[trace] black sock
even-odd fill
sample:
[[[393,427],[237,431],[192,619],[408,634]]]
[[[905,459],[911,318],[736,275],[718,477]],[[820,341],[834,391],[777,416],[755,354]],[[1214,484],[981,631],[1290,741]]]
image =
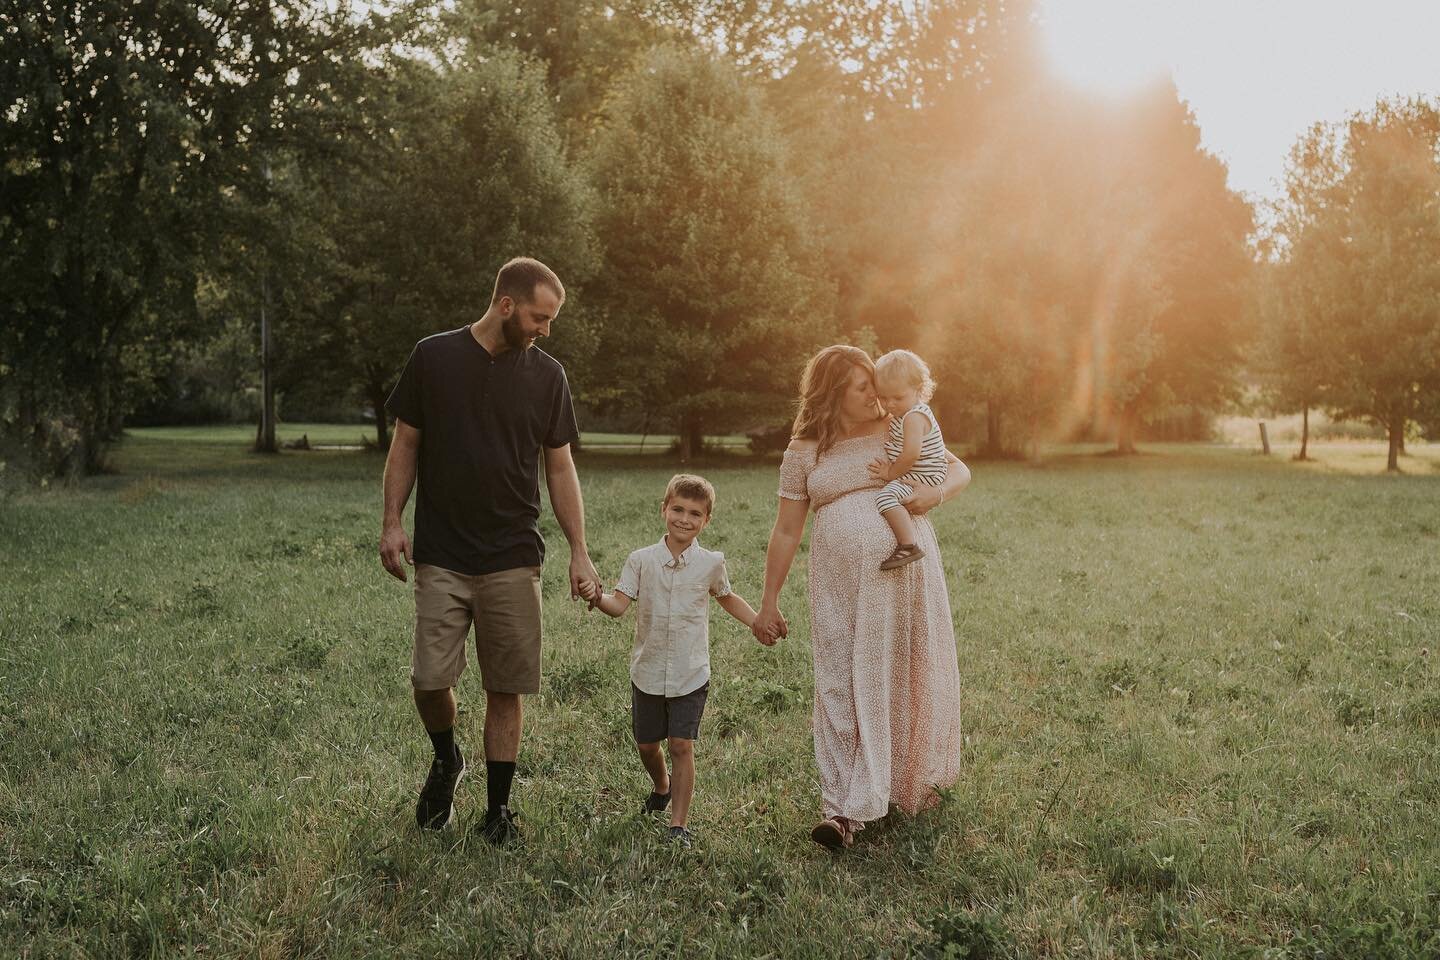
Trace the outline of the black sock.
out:
[[[516,764],[512,761],[486,761],[487,776],[487,795],[489,810],[493,812],[508,804],[511,786]]]
[[[454,739],[454,730],[453,726],[442,731],[430,731],[429,736],[434,747],[436,758],[446,763],[452,762],[456,756],[456,749]]]

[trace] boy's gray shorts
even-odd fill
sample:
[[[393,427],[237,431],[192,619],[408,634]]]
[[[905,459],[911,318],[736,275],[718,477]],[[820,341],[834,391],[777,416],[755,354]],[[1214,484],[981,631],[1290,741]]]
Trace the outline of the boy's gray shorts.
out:
[[[643,692],[632,681],[632,727],[635,741],[641,744],[656,743],[667,738],[698,739],[700,722],[708,695],[708,682],[693,691],[675,699]]]

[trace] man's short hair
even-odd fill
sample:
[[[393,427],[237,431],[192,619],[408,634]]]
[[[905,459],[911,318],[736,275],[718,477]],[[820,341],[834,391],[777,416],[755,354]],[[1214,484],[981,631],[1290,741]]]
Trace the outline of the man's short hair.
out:
[[[496,305],[502,297],[508,296],[518,303],[533,303],[535,288],[542,283],[552,290],[563,304],[565,297],[564,287],[555,272],[538,260],[527,257],[516,257],[504,264],[498,272],[491,303]]]
[[[671,478],[666,489],[663,505],[668,506],[671,499],[678,496],[704,503],[707,516],[713,511],[716,496],[713,484],[701,477],[689,474],[677,474]]]

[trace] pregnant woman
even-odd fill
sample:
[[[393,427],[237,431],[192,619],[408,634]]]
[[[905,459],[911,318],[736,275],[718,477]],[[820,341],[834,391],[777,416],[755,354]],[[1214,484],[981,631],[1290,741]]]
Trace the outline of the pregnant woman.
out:
[[[957,656],[946,583],[934,530],[923,514],[969,484],[969,470],[953,454],[945,483],[918,489],[905,505],[916,517],[916,540],[925,558],[889,572],[877,569],[896,542],[887,524],[875,508],[875,493],[882,484],[871,470],[878,458],[883,463],[887,422],[876,401],[873,362],[863,350],[836,344],[813,356],[803,375],[798,415],[781,465],[778,513],[767,550],[763,601],[753,627],[756,638],[785,636],[788,628],[777,602],[801,539],[808,513],[814,511],[808,579],[814,683],[813,730],[823,798],[822,819],[810,836],[832,850],[849,847],[865,823],[885,816],[892,805],[911,814],[935,802],[937,789],[951,786],[958,777],[961,740]]]

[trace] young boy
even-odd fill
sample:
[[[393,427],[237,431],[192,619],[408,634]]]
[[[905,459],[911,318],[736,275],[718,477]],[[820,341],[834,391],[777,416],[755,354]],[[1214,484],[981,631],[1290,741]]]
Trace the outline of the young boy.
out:
[[[695,781],[693,749],[706,700],[709,680],[708,598],[713,595],[724,610],[749,628],[757,615],[749,604],[731,590],[723,554],[703,548],[696,539],[710,520],[715,498],[714,486],[699,476],[680,474],[670,480],[660,509],[666,532],[658,543],[630,553],[614,593],[602,594],[597,584],[586,584],[581,594],[610,617],[622,616],[634,600],[640,603],[630,663],[632,686],[632,728],[640,757],[654,785],[641,810],[646,813],[662,811],[671,805],[670,839],[688,849],[693,838],[686,825]],[[668,741],[671,769],[668,774],[660,740]]]

